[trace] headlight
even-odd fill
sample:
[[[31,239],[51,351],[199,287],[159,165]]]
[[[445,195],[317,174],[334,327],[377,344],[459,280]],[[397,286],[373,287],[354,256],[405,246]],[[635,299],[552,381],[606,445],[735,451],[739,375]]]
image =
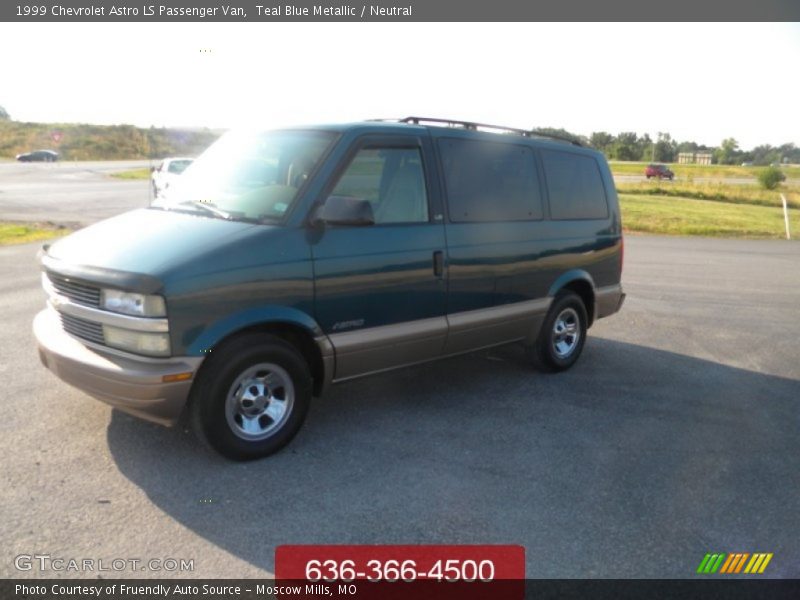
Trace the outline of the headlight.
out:
[[[169,356],[170,352],[169,333],[146,333],[129,330],[107,325],[103,325],[104,336],[106,345],[116,348],[140,354],[155,356]]]
[[[166,308],[164,298],[156,295],[146,295],[126,292],[110,289],[103,289],[101,292],[101,299],[100,304],[101,308],[114,312],[136,316],[151,317],[162,317],[166,316]]]

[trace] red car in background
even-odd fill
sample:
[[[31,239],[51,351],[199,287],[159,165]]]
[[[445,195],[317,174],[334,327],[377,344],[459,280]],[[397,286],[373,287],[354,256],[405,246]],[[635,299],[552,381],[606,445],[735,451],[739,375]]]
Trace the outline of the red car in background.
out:
[[[663,164],[649,164],[645,170],[645,175],[647,179],[654,177],[660,179],[665,178],[671,180],[674,178],[674,173]]]

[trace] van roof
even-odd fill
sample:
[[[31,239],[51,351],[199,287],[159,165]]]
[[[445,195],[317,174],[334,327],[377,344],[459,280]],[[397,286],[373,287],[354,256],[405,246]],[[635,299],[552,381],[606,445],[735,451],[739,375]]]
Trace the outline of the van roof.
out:
[[[600,151],[572,140],[534,130],[529,130],[464,121],[419,117],[406,117],[401,119],[373,119],[362,121],[339,123],[322,123],[281,127],[279,130],[289,131],[293,130],[324,131],[340,134],[356,132],[367,134],[415,133],[419,134],[429,131],[439,137],[446,135],[464,138],[476,138],[489,141],[513,143],[521,138],[526,142],[554,149],[567,149],[572,152],[604,156]]]
[[[409,124],[427,126],[442,127],[452,129],[460,129],[470,131],[480,131],[491,133],[508,134],[534,138],[544,138],[564,142],[578,146],[583,146],[578,140],[534,130],[527,130],[513,127],[458,120],[429,117],[410,116],[398,119],[375,119],[376,122]]]
[[[401,130],[406,132],[410,130],[423,131],[431,130],[446,131],[468,136],[472,134],[488,138],[497,136],[509,141],[517,136],[532,140],[561,145],[568,145],[585,150],[593,150],[574,140],[534,130],[527,130],[504,126],[456,120],[412,116],[399,119],[373,119],[357,122],[334,124],[322,124],[310,125],[301,129],[313,129],[341,133],[355,129],[361,129],[369,131],[384,130]],[[287,127],[288,130],[296,127]]]

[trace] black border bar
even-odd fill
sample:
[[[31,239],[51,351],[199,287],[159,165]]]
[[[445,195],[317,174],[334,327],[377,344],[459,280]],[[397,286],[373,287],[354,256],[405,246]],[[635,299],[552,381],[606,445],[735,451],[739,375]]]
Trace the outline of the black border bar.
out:
[[[800,2],[796,0],[765,0],[740,2],[729,0],[314,0],[218,0],[43,0],[5,0],[0,5],[0,21],[15,22],[332,22],[564,22],[642,22],[755,22],[800,21]],[[112,7],[116,7],[117,13],[112,15]]]
[[[628,580],[604,579],[524,580],[524,598],[540,600],[572,599],[611,600],[788,600],[800,597],[800,579],[741,578],[733,576],[673,580],[634,579]],[[99,600],[162,600],[166,598],[203,598],[207,600],[269,600],[277,596],[256,593],[259,585],[269,588],[282,585],[307,585],[305,581],[276,581],[271,579],[76,579],[0,579],[0,597],[4,600],[84,600],[88,598]],[[103,591],[99,594],[61,594],[52,592],[53,586],[74,587],[99,587],[103,590],[116,584],[118,591],[121,584],[132,586],[163,586],[173,589],[175,585],[201,587],[205,584],[215,587],[226,586],[239,586],[250,591],[238,594],[182,596],[157,594],[110,594]],[[361,581],[356,583],[375,592],[382,598],[456,600],[460,595],[454,587],[455,596],[447,594],[450,584],[445,582],[375,583]],[[302,594],[294,598],[324,597],[333,598],[374,597],[373,593],[351,595],[311,596]],[[17,585],[44,589],[46,593],[19,592]],[[294,596],[280,595],[276,598],[290,598]]]

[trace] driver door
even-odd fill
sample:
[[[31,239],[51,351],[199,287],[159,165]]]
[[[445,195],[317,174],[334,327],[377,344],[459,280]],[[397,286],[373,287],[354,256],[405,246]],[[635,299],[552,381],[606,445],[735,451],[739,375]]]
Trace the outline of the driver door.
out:
[[[431,148],[427,138],[405,136],[366,136],[359,139],[348,153],[323,197],[338,196],[369,201],[375,224],[363,226],[336,226],[325,223],[311,246],[315,276],[315,317],[334,345],[336,360],[335,380],[431,359],[441,355],[447,333],[446,308],[446,280],[444,271],[445,235],[438,189],[430,170]]]

